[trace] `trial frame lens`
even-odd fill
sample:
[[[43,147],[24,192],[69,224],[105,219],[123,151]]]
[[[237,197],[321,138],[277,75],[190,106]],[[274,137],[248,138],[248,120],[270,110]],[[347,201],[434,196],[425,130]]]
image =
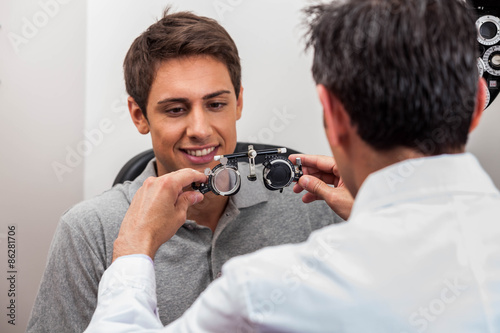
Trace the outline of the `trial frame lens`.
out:
[[[212,189],[216,191],[216,193],[222,196],[226,196],[233,195],[239,191],[241,183],[241,177],[239,171],[230,165],[225,165],[227,166],[222,166],[213,171],[211,177],[210,182]]]

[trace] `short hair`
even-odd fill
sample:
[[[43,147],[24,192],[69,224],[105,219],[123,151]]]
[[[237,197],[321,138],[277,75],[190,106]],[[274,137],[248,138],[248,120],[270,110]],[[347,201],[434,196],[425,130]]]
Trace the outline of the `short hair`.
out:
[[[361,138],[373,148],[380,151],[387,150],[400,146],[409,147],[428,155],[434,155],[461,150],[466,143],[475,103],[479,76],[477,66],[478,51],[474,9],[462,0],[345,0],[322,4],[317,4],[306,8],[307,42],[306,49],[312,47],[314,51],[312,71],[316,83],[323,85],[340,100]]]
[[[134,99],[147,119],[146,107],[148,102],[148,97],[160,63],[171,59],[202,55],[211,56],[226,65],[237,97],[238,99],[241,82],[241,69],[240,60],[237,48],[233,40],[225,29],[213,19],[196,15],[190,12],[180,12],[169,14],[170,8],[166,7],[162,18],[152,25],[138,37],[134,41],[127,53],[123,64],[125,81],[127,93]]]

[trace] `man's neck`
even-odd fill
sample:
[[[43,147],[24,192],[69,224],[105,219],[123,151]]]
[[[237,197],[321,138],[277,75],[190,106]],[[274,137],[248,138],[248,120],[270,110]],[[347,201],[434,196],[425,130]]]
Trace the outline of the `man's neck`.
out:
[[[364,147],[364,151],[363,155],[357,155],[358,162],[353,163],[359,163],[360,167],[356,172],[355,176],[357,191],[368,175],[391,165],[407,160],[429,156],[421,152],[411,148],[405,147],[399,147],[386,151],[379,151]],[[444,152],[444,154],[459,154],[465,152],[465,146],[451,151]]]
[[[426,155],[413,149],[404,147],[399,147],[386,151],[379,151],[366,147],[360,150],[355,154],[355,160],[352,161],[356,166],[353,176],[355,187],[353,195],[356,195],[362,184],[369,175],[388,166],[401,162],[405,160],[423,157]]]
[[[229,197],[223,196],[218,196],[210,192],[205,195],[204,200],[189,208],[187,214],[187,219],[191,220],[196,221],[197,224],[209,227],[213,232],[214,232],[219,220],[223,213],[228,203]]]

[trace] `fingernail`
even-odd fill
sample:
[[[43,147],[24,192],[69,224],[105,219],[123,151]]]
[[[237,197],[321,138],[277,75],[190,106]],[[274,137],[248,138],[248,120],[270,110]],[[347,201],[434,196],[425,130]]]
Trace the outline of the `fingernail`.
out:
[[[302,187],[305,188],[308,186],[309,181],[310,181],[308,177],[301,177],[299,182],[300,182]]]
[[[196,192],[195,198],[195,202],[194,202],[195,204],[203,200],[204,198],[203,194],[202,194],[198,192],[197,194]]]

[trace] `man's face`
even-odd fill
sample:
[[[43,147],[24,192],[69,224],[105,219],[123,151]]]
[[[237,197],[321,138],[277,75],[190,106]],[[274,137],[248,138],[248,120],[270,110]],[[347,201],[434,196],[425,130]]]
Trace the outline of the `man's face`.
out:
[[[214,155],[228,154],[234,151],[236,144],[236,121],[241,117],[242,105],[242,93],[237,100],[227,67],[213,57],[201,56],[174,59],[161,63],[158,69],[156,77],[152,85],[147,105],[148,125],[151,136],[154,150],[157,160],[158,176],[183,168],[192,168],[201,171],[208,167],[213,168],[218,162],[214,161]]]

